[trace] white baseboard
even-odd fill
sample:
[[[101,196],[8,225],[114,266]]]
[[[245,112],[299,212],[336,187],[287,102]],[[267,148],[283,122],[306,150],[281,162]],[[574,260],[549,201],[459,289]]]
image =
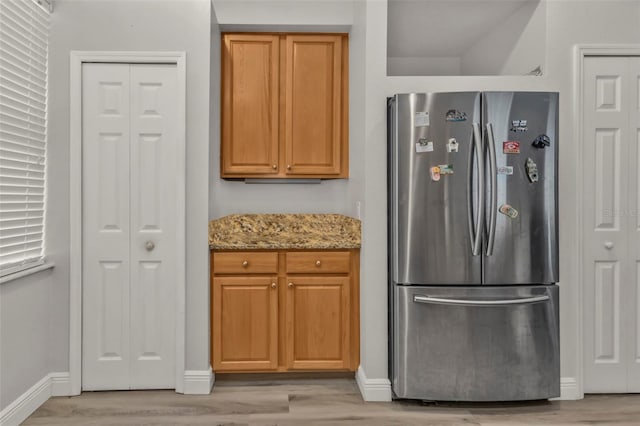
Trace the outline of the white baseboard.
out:
[[[0,412],[0,425],[5,426],[11,426],[18,425],[25,420],[38,408],[52,396],[64,396],[71,395],[71,386],[68,372],[55,372],[47,375],[40,380]]]
[[[562,377],[560,383],[561,390],[558,400],[576,400],[583,399],[584,395],[580,391],[576,378],[572,377]]]
[[[73,395],[71,388],[70,376],[69,372],[54,372],[49,374],[51,381],[51,396],[69,396]]]
[[[7,426],[16,426],[25,420],[39,407],[51,397],[51,383],[50,376],[46,375],[29,389],[0,412],[0,425]]]
[[[368,379],[361,365],[356,372],[356,380],[364,401],[379,401],[386,402],[392,400],[391,387],[391,382],[387,379]]]
[[[214,381],[214,375],[211,368],[207,370],[186,370],[184,376],[184,394],[210,394]]]

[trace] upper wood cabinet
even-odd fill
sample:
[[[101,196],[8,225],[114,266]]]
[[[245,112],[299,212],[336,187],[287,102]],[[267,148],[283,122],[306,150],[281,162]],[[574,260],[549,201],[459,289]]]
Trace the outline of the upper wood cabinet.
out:
[[[273,175],[278,173],[279,118],[280,46],[279,35],[270,35],[226,34],[223,38],[222,71],[222,116],[221,171],[222,177],[250,175]]]
[[[222,60],[222,113],[221,178],[300,178],[348,178],[348,39],[346,34],[237,34],[227,33],[223,35]]]

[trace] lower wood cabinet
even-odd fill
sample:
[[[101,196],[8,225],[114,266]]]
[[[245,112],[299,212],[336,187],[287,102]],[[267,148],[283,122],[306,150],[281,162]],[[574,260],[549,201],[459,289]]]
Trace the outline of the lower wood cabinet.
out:
[[[322,251],[211,251],[212,336],[211,345],[213,371],[242,372],[289,371],[356,370],[359,363],[359,249]]]
[[[277,368],[278,322],[278,311],[276,277],[250,276],[252,277],[213,277],[213,286],[213,346],[215,350],[214,363],[218,369],[239,370],[264,370]]]
[[[301,276],[297,277],[288,276],[285,308],[286,338],[286,365],[288,369],[312,370],[317,369],[349,369],[350,349],[350,283],[347,277]]]

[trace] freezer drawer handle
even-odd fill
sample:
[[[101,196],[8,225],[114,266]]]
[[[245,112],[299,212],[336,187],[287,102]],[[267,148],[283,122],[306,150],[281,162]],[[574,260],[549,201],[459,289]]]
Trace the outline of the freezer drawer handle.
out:
[[[442,298],[416,295],[414,298],[414,302],[432,304],[451,305],[474,306],[495,306],[506,305],[529,304],[547,301],[551,298],[547,295],[530,297],[526,298],[492,300],[478,300],[456,299]]]

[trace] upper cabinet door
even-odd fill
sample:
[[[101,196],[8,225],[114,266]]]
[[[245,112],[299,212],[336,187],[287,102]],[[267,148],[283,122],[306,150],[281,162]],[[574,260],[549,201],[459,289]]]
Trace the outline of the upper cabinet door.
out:
[[[221,177],[237,177],[278,173],[279,116],[280,36],[274,35],[225,34],[223,38],[222,55],[222,108]]]
[[[286,168],[286,176],[305,175],[322,175],[332,177],[348,177],[347,122],[347,61],[343,56],[346,52],[346,38],[342,35],[320,35],[297,34],[285,36],[285,83],[284,140]]]

